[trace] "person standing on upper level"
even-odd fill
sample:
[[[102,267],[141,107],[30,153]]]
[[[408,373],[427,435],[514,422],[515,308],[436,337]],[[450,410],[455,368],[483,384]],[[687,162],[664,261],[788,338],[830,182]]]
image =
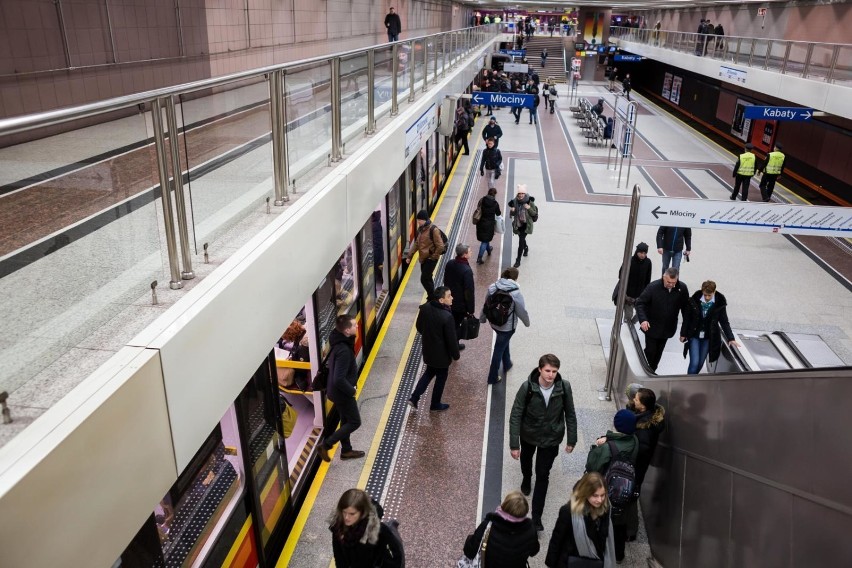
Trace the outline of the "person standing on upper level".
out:
[[[691,253],[691,228],[685,228],[661,226],[657,232],[656,239],[657,249],[658,253],[662,255],[662,272],[664,273],[670,266],[679,270],[682,258],[685,254],[688,258]]]
[[[738,193],[742,191],[741,201],[747,201],[748,193],[751,180],[755,173],[756,165],[756,157],[752,151],[753,147],[752,143],[746,143],[744,153],[740,154],[733,168],[733,176],[735,180],[734,188],[729,200],[736,200]]]
[[[401,32],[401,21],[399,15],[395,13],[395,9],[391,6],[389,12],[386,16],[384,22],[387,32],[389,42],[395,42],[399,40],[399,35]]]
[[[765,162],[759,169],[763,174],[759,185],[763,202],[770,202],[776,181],[783,171],[785,159],[785,155],[781,152],[783,146],[779,143],[775,143],[773,151],[768,154]]]

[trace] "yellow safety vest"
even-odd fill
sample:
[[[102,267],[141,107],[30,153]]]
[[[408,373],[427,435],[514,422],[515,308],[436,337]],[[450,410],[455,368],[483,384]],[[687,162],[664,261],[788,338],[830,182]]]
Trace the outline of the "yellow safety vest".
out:
[[[768,154],[768,161],[765,170],[765,174],[776,175],[780,175],[785,157],[785,155],[779,151],[773,151]]]
[[[750,152],[745,152],[739,156],[739,167],[736,175],[752,177],[755,173],[755,155]]]

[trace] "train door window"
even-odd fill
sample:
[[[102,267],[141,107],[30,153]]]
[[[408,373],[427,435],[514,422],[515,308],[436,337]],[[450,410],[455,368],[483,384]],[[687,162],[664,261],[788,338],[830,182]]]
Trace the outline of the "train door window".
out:
[[[437,158],[438,152],[439,135],[436,131],[426,142],[426,154],[427,166],[426,170],[427,182],[427,187],[429,194],[429,210],[432,211],[437,203],[438,193],[438,162]]]
[[[320,336],[321,359],[325,360],[330,350],[329,337],[333,329],[337,316],[347,314],[358,319],[358,298],[359,288],[356,275],[354,246],[350,244],[320,285],[316,292],[319,336]],[[356,341],[356,357],[360,356],[360,345]]]
[[[438,140],[437,146],[439,150],[438,161],[438,172],[439,184],[444,185],[447,179],[447,144],[448,137],[437,134]]]
[[[371,223],[375,269],[376,321],[377,328],[381,324],[390,302],[390,293],[388,259],[388,253],[386,244],[388,235],[386,209],[386,203],[384,199],[373,213],[371,219]]]
[[[386,199],[388,259],[389,264],[388,279],[395,290],[401,278],[402,256],[403,252],[402,229],[405,217],[400,205],[400,199],[399,184],[396,184],[388,194]]]

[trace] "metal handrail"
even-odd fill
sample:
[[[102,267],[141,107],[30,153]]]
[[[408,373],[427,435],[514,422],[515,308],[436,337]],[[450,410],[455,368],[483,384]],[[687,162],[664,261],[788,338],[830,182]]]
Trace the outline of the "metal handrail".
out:
[[[798,40],[789,40],[781,38],[775,38],[748,36],[735,36],[726,34],[718,37],[728,40],[734,40],[738,39],[749,40],[760,40],[795,44],[812,45],[825,45],[845,47],[852,47],[852,43],[813,42]],[[657,31],[660,34],[679,34],[689,36],[710,36],[717,37],[713,34],[703,34],[696,32],[688,32],[680,30],[661,30]],[[628,32],[632,36],[634,32],[655,32],[658,30],[647,28],[644,30],[638,30],[635,28],[628,28],[616,26],[610,27],[610,35],[616,35],[612,32],[615,30]]]
[[[108,99],[91,103],[20,116],[0,119],[0,136],[7,135],[125,109],[134,106],[147,104],[156,99],[218,87],[248,79],[265,76],[279,70],[288,71],[313,64],[327,63],[330,59],[362,55],[378,46],[374,46],[338,52],[230,74]],[[394,42],[394,46],[409,42],[412,46],[416,41],[427,38],[436,38],[478,28],[464,28],[408,39],[403,42]]]

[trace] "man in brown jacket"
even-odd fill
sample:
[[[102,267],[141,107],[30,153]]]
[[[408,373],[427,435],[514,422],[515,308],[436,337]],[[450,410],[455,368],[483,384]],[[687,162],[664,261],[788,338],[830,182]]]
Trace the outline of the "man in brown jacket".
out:
[[[418,259],[421,267],[421,283],[427,293],[428,297],[432,298],[434,291],[433,273],[440,257],[444,252],[446,248],[439,228],[432,223],[426,210],[420,210],[416,216],[417,229],[414,242],[406,256],[407,261],[410,262],[415,252],[419,253]]]

